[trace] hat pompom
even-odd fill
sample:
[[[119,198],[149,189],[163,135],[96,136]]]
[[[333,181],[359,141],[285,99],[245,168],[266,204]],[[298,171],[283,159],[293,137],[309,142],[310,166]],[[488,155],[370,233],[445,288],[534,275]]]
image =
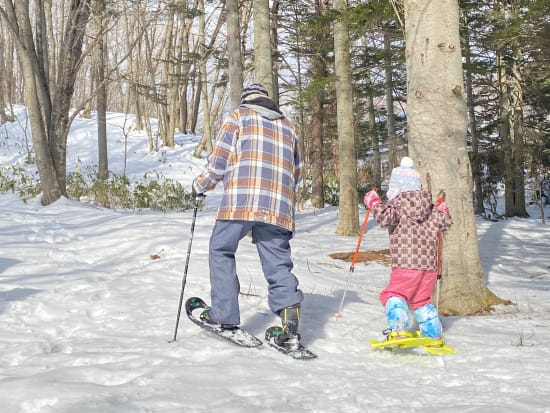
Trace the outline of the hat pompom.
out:
[[[414,166],[414,162],[413,161],[410,157],[406,156],[402,158],[400,164],[401,167],[407,167],[411,168]]]

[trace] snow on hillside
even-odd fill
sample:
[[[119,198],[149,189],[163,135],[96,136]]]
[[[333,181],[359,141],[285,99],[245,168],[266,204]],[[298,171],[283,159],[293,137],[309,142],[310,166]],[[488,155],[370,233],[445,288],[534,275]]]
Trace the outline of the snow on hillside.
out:
[[[169,342],[173,336],[193,211],[167,213],[114,211],[64,198],[44,208],[36,198],[25,204],[14,194],[1,194],[0,205],[0,410],[5,413],[44,413],[222,412],[226,413],[277,412],[361,413],[366,412],[550,412],[550,376],[547,368],[550,358],[550,226],[542,224],[536,208],[530,208],[531,218],[477,223],[482,262],[489,288],[499,296],[514,301],[513,305],[500,307],[489,317],[443,317],[447,342],[459,351],[455,356],[428,356],[418,349],[397,355],[369,348],[369,339],[380,338],[386,322],[377,294],[388,279],[389,268],[379,263],[357,264],[352,274],[348,263],[330,258],[329,253],[354,251],[358,239],[335,235],[338,216],[334,206],[319,210],[308,207],[298,214],[296,235],[292,242],[295,270],[305,294],[302,323],[303,342],[319,355],[318,360],[295,361],[267,347],[246,350],[220,341],[181,317],[177,342]],[[177,136],[178,147],[148,154],[145,134],[129,131],[127,173],[136,179],[153,170],[188,186],[206,162],[191,156],[198,137]],[[243,326],[261,338],[265,329],[278,321],[267,309],[266,289],[255,247],[245,238],[239,247],[237,262],[243,295],[240,299]],[[207,247],[220,193],[219,189],[210,194],[197,216],[185,295],[209,298]],[[97,163],[94,120],[75,119],[68,141],[68,170]],[[25,136],[19,123],[0,126],[0,165],[13,164],[25,156]],[[124,151],[123,115],[110,114],[108,120],[110,169],[121,174]],[[361,250],[387,249],[387,233],[370,220]],[[335,318],[348,278],[352,281],[345,298],[342,318]]]

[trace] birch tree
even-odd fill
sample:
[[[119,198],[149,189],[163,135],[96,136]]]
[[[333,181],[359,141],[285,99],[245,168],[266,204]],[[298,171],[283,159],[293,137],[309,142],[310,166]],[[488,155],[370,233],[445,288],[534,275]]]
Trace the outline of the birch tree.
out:
[[[407,95],[409,151],[423,177],[423,186],[436,197],[445,195],[454,223],[451,229],[443,235],[441,298],[439,309],[442,314],[474,314],[502,301],[486,288],[479,255],[476,224],[472,203],[472,173],[466,147],[467,115],[462,74],[459,29],[458,0],[440,0],[436,2],[425,0],[405,0],[406,61],[408,86]]]

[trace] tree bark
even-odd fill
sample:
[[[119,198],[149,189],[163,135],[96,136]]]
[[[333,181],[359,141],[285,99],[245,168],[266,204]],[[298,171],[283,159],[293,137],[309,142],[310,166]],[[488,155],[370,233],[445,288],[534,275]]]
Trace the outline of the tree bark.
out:
[[[480,215],[485,213],[483,198],[483,191],[481,167],[479,152],[479,137],[478,126],[475,111],[475,105],[473,89],[473,85],[471,65],[470,33],[468,27],[469,20],[468,17],[468,9],[464,9],[462,18],[465,42],[464,46],[465,56],[464,55],[466,65],[465,74],[466,93],[467,101],[468,115],[470,130],[472,151],[470,155],[472,167],[473,185],[474,213]]]
[[[255,77],[255,82],[260,83],[268,90],[269,96],[274,97],[274,87],[272,55],[270,32],[270,23],[269,0],[253,0],[254,10],[253,20],[254,24],[254,55]]]
[[[0,17],[7,25],[13,36],[24,79],[24,86],[32,133],[37,165],[43,193],[41,201],[44,206],[50,204],[66,194],[66,143],[69,127],[69,109],[74,90],[75,77],[79,66],[82,49],[83,36],[90,13],[90,0],[85,1],[74,0],[70,2],[66,19],[67,23],[64,27],[64,33],[59,55],[59,70],[55,87],[50,87],[48,73],[49,66],[47,48],[43,43],[45,38],[46,28],[44,9],[39,10],[37,33],[40,33],[36,42],[33,38],[30,15],[31,8],[27,0],[20,0],[16,2],[4,1],[4,8],[0,7]],[[50,90],[54,90],[55,94],[50,96]]]
[[[387,31],[384,35],[384,51],[385,93],[387,121],[386,125],[388,137],[388,144],[389,160],[388,171],[390,171],[399,164],[400,155],[397,149],[398,147],[396,134],[393,89],[393,81],[392,54],[390,35]]]
[[[511,39],[508,46],[498,51],[500,58],[499,76],[501,93],[501,129],[502,146],[504,161],[505,199],[505,216],[510,217],[516,216],[521,217],[527,217],[525,202],[524,163],[523,109],[523,100],[522,77],[519,64],[520,58],[520,51],[517,39]],[[519,6],[517,1],[513,0],[509,4],[499,3],[504,25],[506,16],[510,15],[517,19]]]
[[[354,236],[359,232],[356,160],[353,109],[353,101],[350,56],[349,57],[350,41],[347,27],[342,18],[337,18],[334,23],[335,74],[336,78],[337,122],[339,149],[338,153],[340,170],[339,178],[340,182],[339,205],[339,219],[336,233],[341,235]],[[334,0],[333,7],[338,11],[343,12],[347,9],[346,0]]]
[[[476,223],[472,205],[472,174],[466,146],[467,116],[462,75],[459,30],[458,0],[427,1],[405,0],[406,61],[408,84],[407,97],[409,145],[409,152],[423,178],[423,185],[436,197],[445,195],[454,222],[452,228],[443,235],[441,297],[438,308],[442,314],[471,314],[483,312],[487,307],[503,302],[487,289],[483,275],[479,254]]]
[[[227,35],[227,49],[229,65],[229,74],[228,72],[230,91],[230,102],[231,108],[235,108],[239,106],[240,102],[240,96],[243,85],[243,74],[241,50],[239,12],[238,0],[226,0],[226,13]]]
[[[311,192],[311,203],[314,208],[324,208],[325,204],[324,184],[324,145],[325,103],[324,104],[325,96],[324,88],[317,86],[311,90],[311,128],[305,128],[310,130],[311,136],[311,143],[309,146],[309,158],[311,166],[311,179],[312,183]],[[323,79],[327,77],[327,57],[320,46],[310,59],[311,75],[312,79],[319,78]],[[324,2],[316,1],[316,16],[323,16],[327,14],[329,10],[328,5]],[[329,41],[329,32],[326,36],[318,40],[322,44]]]
[[[312,98],[311,105],[313,112],[311,122],[311,139],[310,152],[311,174],[312,187],[311,190],[311,203],[314,208],[324,208],[325,204],[324,191],[324,179],[323,175],[324,171],[323,164],[323,129],[324,111],[321,91],[316,91]]]
[[[107,138],[106,118],[107,106],[107,89],[105,76],[106,68],[107,33],[105,25],[106,19],[104,18],[105,4],[97,0],[96,6],[96,14],[95,18],[97,19],[96,70],[97,91],[96,92],[97,109],[98,141],[98,178],[104,180],[108,178],[108,161]]]
[[[199,18],[199,41],[201,53],[201,60],[199,65],[200,77],[200,90],[197,91],[201,96],[203,120],[203,127],[201,140],[195,149],[194,154],[195,157],[200,157],[203,149],[209,154],[212,150],[211,116],[208,96],[207,71],[206,63],[208,58],[208,53],[205,42],[206,42],[205,25],[204,0],[198,0],[199,7],[202,12]]]

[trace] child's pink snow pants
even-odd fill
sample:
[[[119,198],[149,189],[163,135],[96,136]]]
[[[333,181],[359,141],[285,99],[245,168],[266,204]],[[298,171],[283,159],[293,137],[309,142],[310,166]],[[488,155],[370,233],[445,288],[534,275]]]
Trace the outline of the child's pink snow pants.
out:
[[[431,296],[437,277],[437,272],[424,270],[400,268],[392,268],[388,285],[381,291],[380,296],[381,303],[385,306],[387,301],[390,297],[401,297],[406,300],[412,310],[419,308],[427,304],[431,303]]]

